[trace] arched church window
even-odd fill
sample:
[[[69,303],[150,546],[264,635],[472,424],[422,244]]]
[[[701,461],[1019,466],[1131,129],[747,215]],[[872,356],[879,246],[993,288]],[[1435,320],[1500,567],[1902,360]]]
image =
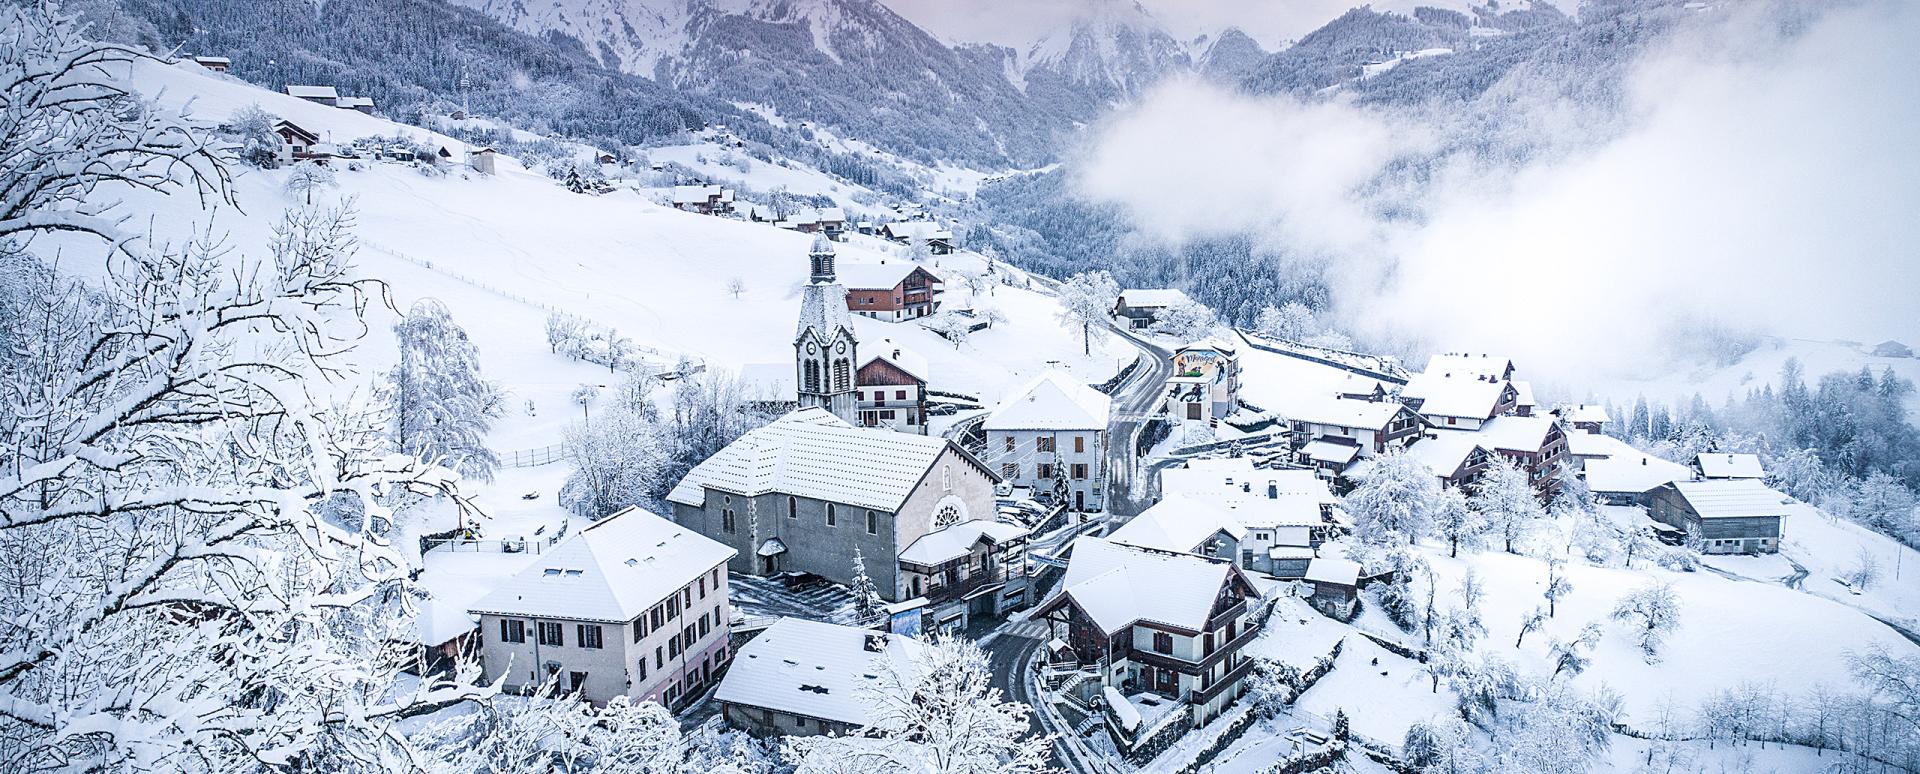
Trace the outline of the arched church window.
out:
[[[805,384],[807,392],[820,392],[820,367],[817,361],[809,360],[805,362]]]
[[[850,363],[845,359],[837,359],[834,364],[834,391],[843,391],[851,389]]]

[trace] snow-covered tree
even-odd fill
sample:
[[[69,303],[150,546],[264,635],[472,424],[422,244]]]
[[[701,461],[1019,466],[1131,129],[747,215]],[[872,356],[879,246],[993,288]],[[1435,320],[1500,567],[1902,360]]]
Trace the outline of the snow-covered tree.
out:
[[[449,466],[467,476],[490,481],[499,461],[486,445],[485,436],[500,411],[503,397],[500,387],[482,377],[477,350],[443,304],[430,298],[416,302],[405,318],[394,326],[400,352],[399,362],[391,372],[394,441],[401,451]]]
[[[1475,483],[1469,504],[1488,521],[1492,533],[1504,541],[1504,550],[1510,553],[1518,553],[1518,547],[1528,533],[1545,515],[1526,472],[1506,460],[1497,460],[1490,464],[1481,479]]]
[[[303,200],[303,204],[310,206],[314,203],[314,192],[337,187],[338,183],[334,171],[324,164],[311,160],[294,164],[289,170],[284,186],[285,191],[290,195]]]
[[[970,338],[972,331],[972,319],[961,316],[951,311],[943,311],[922,320],[921,325],[928,330],[946,339],[958,349]]]
[[[867,573],[866,564],[863,553],[860,548],[856,546],[853,562],[854,566],[852,578],[848,588],[853,600],[856,619],[863,623],[875,620],[884,612],[885,603],[874,582]]]
[[[1466,774],[1487,771],[1490,763],[1476,745],[1471,728],[1456,717],[1441,717],[1429,722],[1410,725],[1405,735],[1402,750],[1406,764],[1422,774]]]
[[[1433,587],[1431,570],[1424,558],[1402,545],[1394,545],[1386,552],[1383,560],[1392,571],[1391,581],[1372,585],[1368,589],[1387,617],[1403,629],[1410,630],[1420,623],[1422,610],[1414,583],[1419,578],[1427,578],[1429,592]]]
[[[1202,305],[1189,299],[1179,301],[1171,305],[1158,315],[1149,330],[1153,333],[1168,336],[1183,341],[1192,341],[1208,336],[1216,323],[1214,312]]]
[[[1496,754],[1493,771],[1571,772],[1588,770],[1611,744],[1614,722],[1620,711],[1620,698],[1604,691],[1592,696],[1580,694],[1564,683],[1553,683],[1546,686],[1526,704],[1523,711],[1507,713],[1492,748]]]
[[[1863,545],[1857,550],[1853,565],[1841,576],[1852,589],[1863,592],[1869,590],[1878,583],[1881,574],[1879,560],[1868,546]]]
[[[273,125],[278,119],[256,103],[241,107],[230,116],[225,129],[238,145],[237,154],[241,161],[258,168],[269,169],[278,166],[282,140],[273,130]]]
[[[1411,543],[1426,534],[1432,525],[1433,512],[1442,495],[1438,482],[1424,464],[1397,449],[1375,457],[1356,488],[1343,499],[1343,507],[1353,517],[1355,534],[1363,541],[1374,544]]]
[[[1659,650],[1666,636],[1680,625],[1680,604],[1671,584],[1653,582],[1629,592],[1619,600],[1611,614],[1611,618],[1628,624],[1636,642],[1648,663],[1658,663]]]
[[[981,301],[983,296],[990,294],[998,284],[998,277],[989,269],[982,271],[966,271],[961,274],[961,284],[968,290],[971,303],[977,306]]]
[[[1091,331],[1094,326],[1102,324],[1112,312],[1120,291],[1114,279],[1106,271],[1094,271],[1074,275],[1062,284],[1059,296],[1061,307],[1059,318],[1063,324],[1080,327],[1083,334],[1083,354],[1091,354]]]
[[[747,290],[743,279],[737,276],[728,279],[726,286],[726,292],[732,297],[737,300]]]
[[[1527,634],[1537,631],[1543,627],[1548,616],[1545,612],[1538,608],[1534,608],[1523,615],[1514,647],[1517,649],[1521,647]]]
[[[1442,490],[1433,502],[1432,519],[1435,534],[1448,543],[1450,557],[1457,557],[1460,548],[1464,545],[1470,548],[1477,548],[1487,527],[1484,518],[1470,506],[1466,495],[1459,487],[1447,487]]]
[[[1543,592],[1548,604],[1547,613],[1548,617],[1554,617],[1557,607],[1557,601],[1573,591],[1573,586],[1566,574],[1566,561],[1557,557],[1547,560],[1547,580]]]
[[[595,401],[599,394],[599,387],[589,384],[579,384],[570,395],[571,400],[582,408],[584,422],[589,419],[588,410],[591,404]]]
[[[1563,641],[1556,639],[1549,642],[1548,651],[1555,668],[1549,677],[1557,677],[1563,673],[1569,676],[1577,675],[1584,671],[1589,662],[1588,654],[1598,645],[1603,633],[1599,624],[1590,622],[1584,626],[1578,636],[1570,640]]]
[[[1315,334],[1318,328],[1311,309],[1298,301],[1291,301],[1280,307],[1267,306],[1262,309],[1256,321],[1256,329],[1264,336],[1275,339],[1301,341]]]
[[[1634,558],[1650,556],[1658,549],[1659,545],[1651,525],[1644,523],[1630,523],[1618,527],[1615,539],[1621,551],[1626,567],[1632,568]]]
[[[585,322],[578,317],[559,311],[553,311],[547,317],[545,323],[545,334],[552,353],[570,353],[572,348],[585,327]]]
[[[915,774],[1038,774],[1049,770],[1049,739],[1030,733],[1030,707],[1003,699],[992,686],[986,655],[972,642],[937,634],[910,666],[885,658],[873,661],[876,678],[860,698],[868,704],[873,721],[869,737],[793,737],[788,740],[789,759],[796,761],[799,774],[869,774],[873,772],[911,772]]]

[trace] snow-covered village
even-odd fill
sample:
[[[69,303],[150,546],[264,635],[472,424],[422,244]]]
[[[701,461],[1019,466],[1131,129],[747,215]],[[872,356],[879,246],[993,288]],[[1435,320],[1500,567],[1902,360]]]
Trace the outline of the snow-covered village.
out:
[[[1299,774],[1303,772],[1920,772],[1920,374],[1920,5],[1900,0],[810,0],[18,0],[0,15],[0,772],[642,772],[650,774]]]

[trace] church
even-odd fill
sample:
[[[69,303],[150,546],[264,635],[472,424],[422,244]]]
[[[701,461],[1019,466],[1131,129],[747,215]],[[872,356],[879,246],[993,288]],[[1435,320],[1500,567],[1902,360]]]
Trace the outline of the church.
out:
[[[802,290],[800,314],[793,343],[797,409],[766,426],[751,431],[691,470],[668,495],[676,521],[737,550],[729,571],[764,576],[803,572],[844,584],[854,578],[856,554],[865,561],[862,569],[889,601],[925,598],[934,626],[976,615],[998,615],[1029,603],[1025,569],[1026,528],[998,521],[994,490],[999,478],[983,462],[945,438],[859,426],[854,366],[858,361],[858,341],[844,300],[846,289],[835,280],[833,247],[819,239],[810,251],[811,282]]]

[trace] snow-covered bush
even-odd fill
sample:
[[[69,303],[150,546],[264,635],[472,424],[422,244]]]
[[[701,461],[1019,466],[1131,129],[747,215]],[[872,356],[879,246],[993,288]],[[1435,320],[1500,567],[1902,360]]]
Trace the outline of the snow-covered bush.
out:
[[[1654,582],[1631,591],[1620,599],[1611,613],[1612,618],[1627,624],[1636,644],[1649,664],[1659,662],[1659,650],[1667,635],[1680,626],[1680,603],[1670,584]]]
[[[401,357],[388,378],[392,387],[393,436],[400,451],[448,466],[468,476],[490,481],[498,464],[498,457],[486,445],[485,436],[502,410],[504,395],[498,385],[482,377],[477,350],[443,304],[430,298],[415,303],[405,319],[393,326]]]

